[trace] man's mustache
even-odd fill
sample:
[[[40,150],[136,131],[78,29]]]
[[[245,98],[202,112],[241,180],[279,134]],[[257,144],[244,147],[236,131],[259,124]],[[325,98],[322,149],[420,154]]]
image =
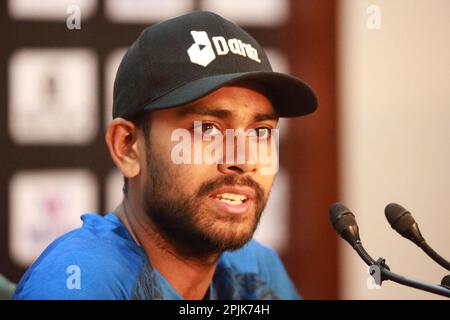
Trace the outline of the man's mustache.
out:
[[[235,175],[226,175],[216,179],[212,179],[205,182],[201,185],[197,193],[197,197],[202,197],[223,186],[246,186],[251,188],[255,190],[256,195],[256,199],[262,201],[264,198],[264,189],[255,181],[251,178],[247,176],[243,177]]]

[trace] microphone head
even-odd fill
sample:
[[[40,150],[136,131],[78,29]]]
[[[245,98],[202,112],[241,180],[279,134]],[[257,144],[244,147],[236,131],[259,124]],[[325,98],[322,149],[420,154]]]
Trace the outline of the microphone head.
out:
[[[329,209],[329,214],[330,222],[332,223],[333,227],[337,221],[345,214],[349,214],[348,213],[352,214],[350,210],[344,205],[342,203],[336,202],[331,205]]]
[[[404,237],[410,240],[419,245],[425,241],[422,236],[418,227],[418,225],[409,211],[400,205],[395,203],[391,203],[386,206],[385,211],[385,215],[391,227]]]
[[[338,234],[348,242],[354,247],[358,243],[360,243],[359,230],[354,214],[344,205],[341,203],[336,202],[331,205],[329,209],[329,218],[332,225]]]
[[[411,215],[410,212],[400,205],[396,203],[391,203],[386,206],[385,211],[385,215],[387,219],[391,226],[393,226],[405,215]],[[413,218],[411,217],[413,222],[415,222]]]

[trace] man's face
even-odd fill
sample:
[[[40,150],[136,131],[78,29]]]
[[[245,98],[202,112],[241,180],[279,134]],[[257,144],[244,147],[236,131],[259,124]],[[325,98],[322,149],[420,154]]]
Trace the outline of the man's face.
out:
[[[164,239],[170,242],[184,255],[198,257],[240,248],[251,238],[257,226],[273,183],[274,175],[261,175],[261,166],[257,158],[256,163],[238,163],[226,164],[225,155],[227,151],[223,150],[224,163],[209,164],[192,162],[179,164],[175,163],[173,157],[173,149],[177,142],[172,141],[171,136],[176,130],[185,129],[189,131],[192,144],[192,159],[194,159],[194,131],[201,132],[208,136],[221,133],[225,135],[225,129],[255,130],[257,136],[270,138],[270,130],[276,129],[278,118],[271,103],[263,94],[247,86],[231,86],[222,88],[195,102],[185,106],[152,112],[149,143],[145,144],[146,154],[145,165],[142,170],[143,198],[144,209],[156,229],[160,232]],[[212,142],[200,141],[200,145],[203,149]],[[247,141],[245,148],[246,157],[251,152]],[[201,127],[194,127],[194,121],[201,121]]]

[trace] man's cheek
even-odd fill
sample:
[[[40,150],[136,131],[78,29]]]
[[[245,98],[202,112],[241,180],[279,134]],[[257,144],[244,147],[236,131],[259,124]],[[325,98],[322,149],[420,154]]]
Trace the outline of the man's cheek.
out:
[[[191,164],[193,155],[192,156],[191,136],[190,132],[186,129],[179,128],[171,131],[169,144],[170,146],[170,159],[173,164],[178,165],[187,164]]]

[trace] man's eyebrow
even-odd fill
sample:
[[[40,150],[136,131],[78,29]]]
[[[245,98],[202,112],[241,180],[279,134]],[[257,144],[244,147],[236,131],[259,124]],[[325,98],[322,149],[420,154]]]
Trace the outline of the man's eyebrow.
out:
[[[196,106],[192,106],[184,108],[181,108],[177,113],[178,117],[183,117],[189,115],[204,115],[213,116],[219,118],[228,118],[232,116],[232,112],[227,110],[221,109],[213,109],[209,107],[197,105]]]
[[[261,113],[255,114],[254,119],[255,122],[263,121],[268,120],[278,120],[279,118],[279,117],[278,113],[274,112],[270,113]]]
[[[181,108],[177,113],[178,117],[183,117],[189,115],[203,115],[212,116],[218,118],[230,118],[233,116],[233,112],[229,110],[221,109],[215,109],[208,107],[200,105],[190,106],[185,108]],[[279,116],[276,111],[269,113],[258,113],[253,116],[253,122],[257,122],[269,120],[278,120]]]

